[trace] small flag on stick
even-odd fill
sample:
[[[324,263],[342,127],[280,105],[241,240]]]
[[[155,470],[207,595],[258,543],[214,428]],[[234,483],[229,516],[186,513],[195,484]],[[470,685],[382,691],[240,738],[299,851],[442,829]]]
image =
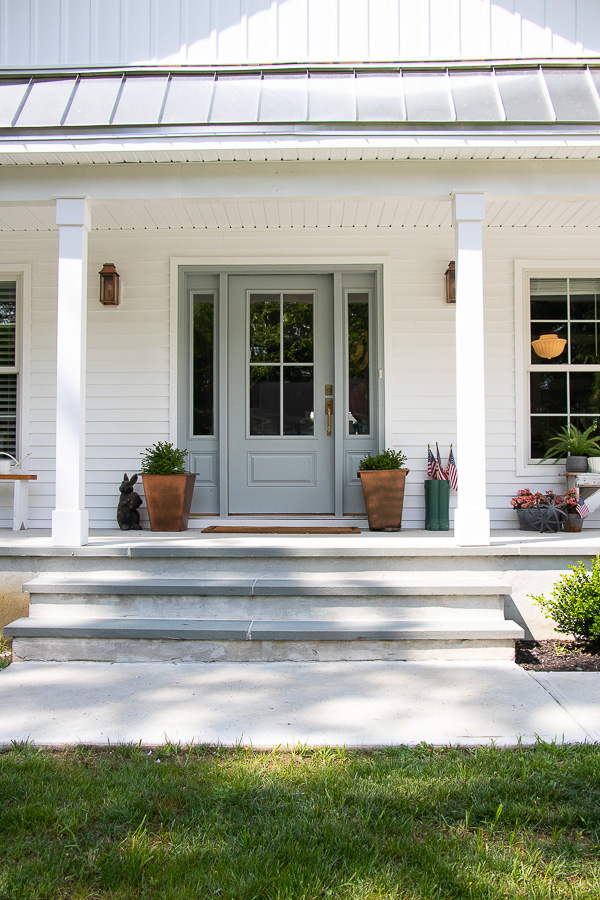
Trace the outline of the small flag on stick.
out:
[[[428,443],[427,475],[430,478],[434,479],[436,466],[435,458],[432,452],[430,445]]]
[[[580,491],[578,494],[578,500],[576,508],[577,513],[583,518],[587,517],[589,514],[589,509],[584,501],[581,496]]]
[[[451,443],[450,448],[449,455],[445,473],[446,474],[446,478],[449,482],[452,490],[457,491],[457,486],[458,482],[457,475],[457,469]]]
[[[436,442],[437,463],[436,464],[436,473],[434,477],[438,480],[447,480],[447,476],[442,464],[438,443]]]

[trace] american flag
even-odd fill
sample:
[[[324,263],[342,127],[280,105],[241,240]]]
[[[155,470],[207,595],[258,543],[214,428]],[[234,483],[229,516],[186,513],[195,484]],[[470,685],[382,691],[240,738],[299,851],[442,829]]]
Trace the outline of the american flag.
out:
[[[443,467],[442,463],[438,444],[436,443],[436,450],[437,456],[436,469],[436,473],[435,478],[438,480],[447,480],[447,475]]]
[[[577,513],[583,518],[587,517],[590,512],[585,502],[582,498],[580,491],[578,495],[578,500],[576,508]]]
[[[429,478],[434,478],[436,466],[435,458],[432,452],[430,445],[428,443],[427,473]]]
[[[453,452],[452,445],[451,443],[448,460],[445,472],[446,478],[449,482],[452,490],[457,491],[458,478],[457,477],[457,469]]]

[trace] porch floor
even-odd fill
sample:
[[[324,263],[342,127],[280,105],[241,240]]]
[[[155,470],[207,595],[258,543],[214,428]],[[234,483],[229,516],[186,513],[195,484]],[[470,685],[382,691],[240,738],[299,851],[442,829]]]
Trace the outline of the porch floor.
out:
[[[350,555],[359,549],[364,556],[370,552],[388,556],[496,556],[595,555],[600,553],[600,529],[585,528],[580,534],[544,534],[517,530],[492,530],[490,546],[457,546],[452,532],[431,532],[415,529],[392,533],[361,531],[360,535],[311,535],[203,534],[196,529],[175,533],[143,531],[125,532],[118,529],[91,529],[88,545],[78,548],[53,548],[50,529],[32,529],[16,532],[6,529],[0,530],[0,556],[65,556],[94,555],[135,556],[140,549],[144,556],[176,549],[177,554],[204,550],[223,551],[223,555],[238,555],[268,549],[276,555],[304,555],[318,550],[319,555],[329,556]]]

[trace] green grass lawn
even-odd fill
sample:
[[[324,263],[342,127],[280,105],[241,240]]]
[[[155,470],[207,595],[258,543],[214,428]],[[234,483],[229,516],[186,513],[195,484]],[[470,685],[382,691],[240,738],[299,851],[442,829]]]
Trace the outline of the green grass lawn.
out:
[[[103,898],[184,900],[200,898],[276,900],[424,898],[600,898],[600,748],[593,746],[538,746],[511,750],[399,748],[370,752],[300,748],[261,753],[246,749],[117,747],[110,749],[39,750],[25,744],[0,753],[0,900],[99,900]]]

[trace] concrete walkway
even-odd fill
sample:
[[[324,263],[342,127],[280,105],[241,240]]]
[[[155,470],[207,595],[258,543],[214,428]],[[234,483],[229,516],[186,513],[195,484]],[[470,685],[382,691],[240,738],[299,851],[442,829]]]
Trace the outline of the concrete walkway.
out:
[[[600,742],[600,673],[541,674],[528,672],[511,663],[367,662],[304,663],[120,664],[74,663],[17,663],[0,672],[0,746],[27,739],[42,745],[97,744],[132,742],[153,745],[170,742],[231,745],[238,742],[260,748],[294,744],[362,746],[412,745],[424,742],[436,745],[533,744],[537,740],[567,742]]]

